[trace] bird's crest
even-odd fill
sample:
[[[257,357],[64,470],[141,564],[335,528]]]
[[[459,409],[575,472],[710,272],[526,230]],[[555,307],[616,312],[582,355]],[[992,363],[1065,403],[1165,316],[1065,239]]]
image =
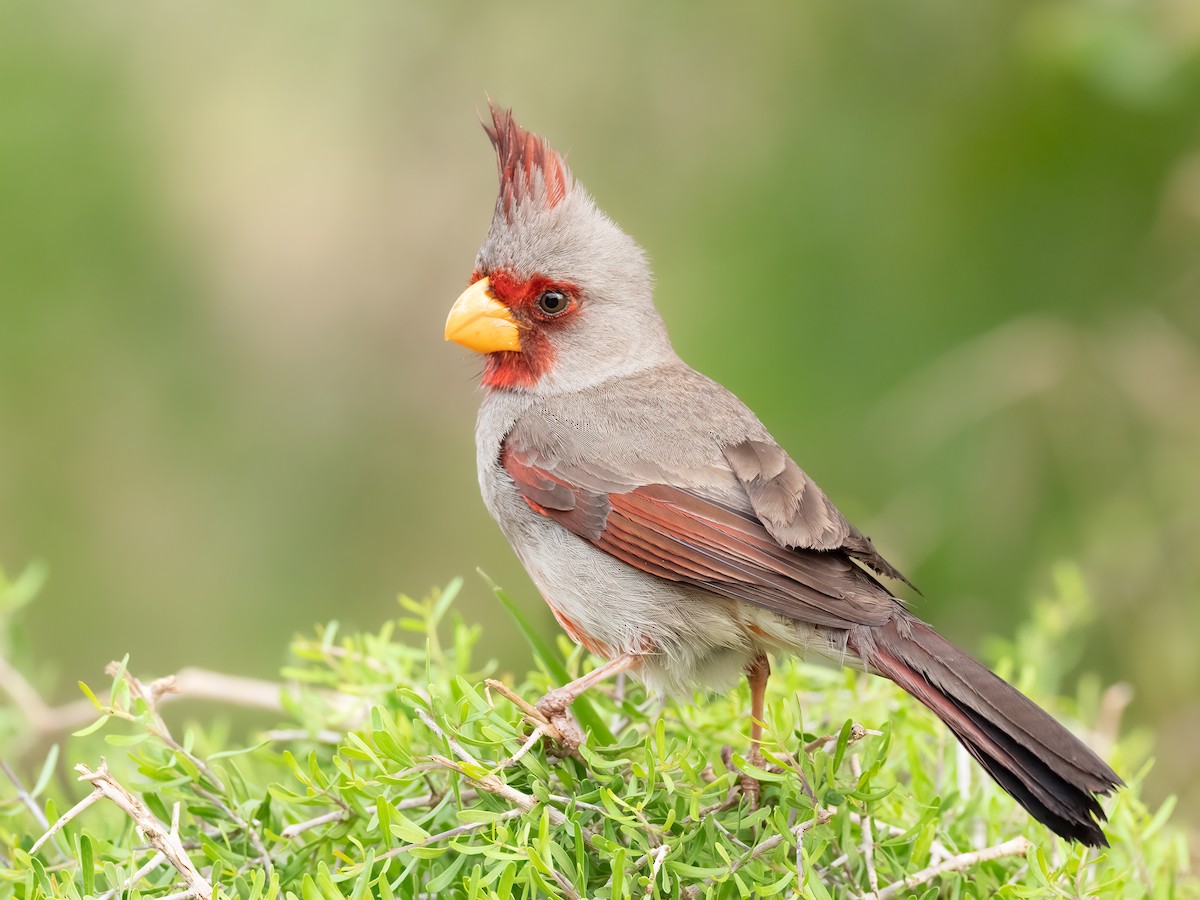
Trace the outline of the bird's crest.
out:
[[[572,181],[564,159],[541,136],[525,130],[514,120],[511,109],[501,109],[489,100],[489,108],[492,124],[482,123],[484,128],[496,151],[500,186],[500,201],[506,216],[510,218],[514,206],[522,202],[532,202],[545,209],[552,209],[565,198],[572,185]]]

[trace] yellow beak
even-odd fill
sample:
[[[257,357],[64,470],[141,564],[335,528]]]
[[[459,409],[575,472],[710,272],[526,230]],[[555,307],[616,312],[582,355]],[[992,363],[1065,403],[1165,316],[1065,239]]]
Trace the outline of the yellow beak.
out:
[[[485,277],[473,283],[459,297],[450,311],[445,328],[445,339],[455,342],[479,353],[489,353],[499,351],[520,351],[521,347],[518,325],[508,309],[491,296],[489,279]]]

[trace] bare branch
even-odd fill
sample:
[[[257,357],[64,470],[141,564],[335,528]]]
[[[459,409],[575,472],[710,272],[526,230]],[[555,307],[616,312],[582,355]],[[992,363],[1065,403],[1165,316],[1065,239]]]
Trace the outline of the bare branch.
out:
[[[439,842],[474,831],[496,822],[503,821],[520,815],[525,811],[519,808],[514,808],[500,814],[493,820],[473,822],[431,836],[420,842],[394,848],[376,857],[376,862],[393,858],[416,849],[427,847]]]
[[[186,667],[173,677],[173,684],[162,678],[151,686],[157,688],[156,704],[182,698],[218,701],[227,704],[281,712],[283,685],[265,680],[228,675],[196,667]],[[0,689],[10,697],[32,730],[45,736],[72,730],[87,724],[96,718],[96,709],[90,701],[81,699],[58,706],[48,705],[20,671],[0,655]]]
[[[112,778],[103,759],[98,770],[93,771],[83,764],[75,766],[82,780],[92,783],[95,788],[94,795],[99,794],[111,800],[131,818],[152,846],[163,855],[181,875],[187,885],[187,893],[203,900],[211,900],[213,890],[211,884],[200,874],[174,830],[170,831],[153,815],[143,802]]]
[[[857,742],[867,736],[881,736],[882,732],[877,730],[869,729],[858,723],[852,723],[847,743],[849,745]],[[838,733],[828,734],[817,738],[805,745],[804,752],[810,754],[830,744],[835,744],[840,736],[840,730]]]
[[[348,818],[348,814],[342,809],[338,809],[311,819],[288,826],[280,834],[280,838],[291,839],[308,830],[329,823],[343,821]]]
[[[59,817],[55,822],[32,846],[29,852],[32,857],[46,842],[56,834],[69,822],[90,806],[99,800],[103,795],[101,791],[97,789]]]
[[[125,670],[123,677],[132,696],[143,701],[147,708],[149,719],[146,725],[148,731],[173,750],[193,763],[207,780],[220,792],[224,793],[225,787],[223,783],[204,761],[176,741],[158,710],[158,699],[164,695],[176,693],[178,689],[174,676],[167,676],[152,682],[149,690],[131,673]],[[121,663],[113,661],[106,668],[106,674],[115,677],[121,670]],[[132,718],[127,712],[123,717]]]
[[[261,679],[230,675],[197,667],[184,667],[174,677],[173,695],[193,699],[213,700],[226,704],[277,712],[283,712],[282,696],[284,689],[282,684]]]
[[[310,741],[318,743],[337,745],[345,738],[345,733],[326,729],[314,731],[297,728],[295,729],[272,729],[263,733],[263,739],[275,742],[287,742]]]
[[[149,861],[128,878],[121,889],[113,888],[97,897],[97,900],[111,900],[117,893],[131,890],[134,886],[166,861],[165,855],[157,850]]]
[[[2,656],[0,656],[0,689],[9,696],[30,727],[39,734],[52,734],[76,728],[94,719],[96,710],[88,700],[80,700],[57,707],[50,707],[25,677]]]
[[[569,900],[582,900],[581,896],[577,892],[566,878],[556,869],[550,866],[550,871],[559,887]]]
[[[506,698],[520,710],[525,718],[557,744],[562,744],[564,740],[562,732],[539,710],[515,692],[502,682],[490,678],[485,680],[486,687],[490,690],[494,690]]]
[[[768,852],[781,844],[784,840],[786,834],[780,833],[768,838],[753,847],[750,853],[746,856],[734,861],[730,868],[730,875],[744,865]],[[826,824],[832,816],[831,812],[823,809],[818,811],[815,817],[800,823],[788,831],[798,843],[806,832],[816,826]]]
[[[525,793],[505,783],[495,775],[476,776],[469,773],[458,763],[445,757],[433,756],[434,761],[470,779],[478,789],[497,795],[517,806],[523,812],[529,812],[538,806],[539,802],[534,796]],[[557,827],[567,823],[567,817],[554,807],[545,806],[551,824]]]
[[[659,871],[665,858],[671,847],[667,844],[663,844],[650,853],[653,862],[648,883],[644,892],[645,896],[651,896],[654,892]]]
[[[545,733],[545,726],[538,725],[519,749],[511,756],[494,766],[493,771],[498,771],[509,768],[517,762],[542,738]]]
[[[862,816],[861,828],[862,834],[862,851],[866,868],[869,886],[872,892],[878,892],[879,888],[878,876],[876,871],[873,850],[873,826],[871,817],[865,812]],[[857,781],[862,775],[861,763],[856,755],[850,757],[850,768]]]
[[[47,829],[49,825],[47,818],[42,810],[20,780],[13,769],[4,760],[0,760],[0,766],[7,777],[17,790],[18,799],[27,807],[43,829]]]
[[[869,893],[863,896],[862,900],[885,900],[898,894],[905,890],[924,884],[945,873],[959,871],[980,863],[1008,856],[1024,856],[1032,845],[1025,837],[1018,837],[991,847],[960,854],[917,872],[876,892]]]

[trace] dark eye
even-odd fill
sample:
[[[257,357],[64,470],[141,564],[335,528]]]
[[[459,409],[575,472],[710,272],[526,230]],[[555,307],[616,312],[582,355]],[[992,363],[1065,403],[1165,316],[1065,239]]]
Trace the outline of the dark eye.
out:
[[[541,311],[547,315],[552,316],[556,316],[564,312],[569,307],[569,301],[567,296],[563,291],[555,290],[546,290],[538,297],[538,306]]]

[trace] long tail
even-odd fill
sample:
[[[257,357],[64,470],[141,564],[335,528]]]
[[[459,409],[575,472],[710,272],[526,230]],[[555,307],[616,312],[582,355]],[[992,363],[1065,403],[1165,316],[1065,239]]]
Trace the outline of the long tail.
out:
[[[856,649],[871,668],[895,682],[936,713],[987,772],[1035,818],[1060,835],[1091,846],[1108,845],[1099,823],[1107,819],[1097,797],[1123,785],[1116,773],[1076,737],[1024,695],[915,618],[905,615],[871,631],[870,639]]]

